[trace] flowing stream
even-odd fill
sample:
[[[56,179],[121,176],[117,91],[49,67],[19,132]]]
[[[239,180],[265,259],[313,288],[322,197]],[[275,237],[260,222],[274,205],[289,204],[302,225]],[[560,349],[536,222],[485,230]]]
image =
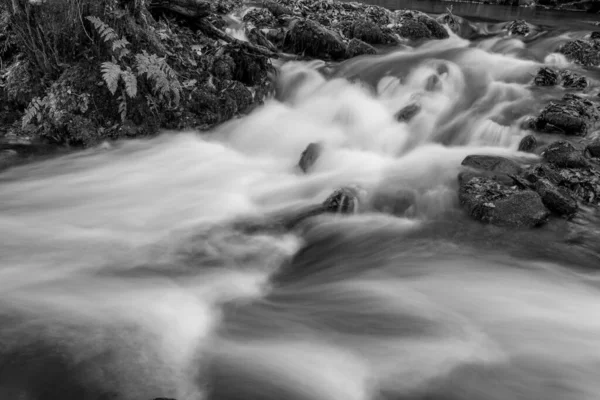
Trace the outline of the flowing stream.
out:
[[[457,36],[336,64],[292,62],[279,66],[276,97],[259,109],[208,134],[166,132],[158,138],[118,143],[4,171],[0,180],[0,400],[140,400],[164,397],[186,400],[567,400],[597,400],[600,395],[600,285],[594,269],[600,261],[596,240],[586,246],[569,244],[569,230],[560,224],[529,231],[506,230],[472,222],[459,210],[456,179],[462,159],[469,154],[492,154],[536,158],[515,151],[525,133],[520,124],[550,99],[562,96],[563,88],[531,88],[532,75],[542,64],[567,66],[596,80],[598,69],[582,70],[552,51],[568,39],[587,35],[589,31],[560,32],[539,27],[526,42],[506,35],[498,24],[473,23],[481,34],[468,41]],[[355,183],[369,191],[382,187],[412,190],[417,201],[407,219],[372,213],[315,217],[296,231],[285,233],[267,230],[250,233],[235,229],[235,221],[265,218],[321,202],[334,188]],[[302,174],[295,164],[308,142],[322,141],[325,149],[309,175]],[[422,108],[410,122],[397,122],[393,114],[413,102]],[[589,93],[598,92],[595,80]]]

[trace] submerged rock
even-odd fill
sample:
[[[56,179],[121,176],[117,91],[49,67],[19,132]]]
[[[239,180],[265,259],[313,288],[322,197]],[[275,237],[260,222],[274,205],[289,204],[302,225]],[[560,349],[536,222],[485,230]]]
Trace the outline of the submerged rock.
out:
[[[590,165],[583,155],[581,151],[577,150],[573,145],[566,141],[556,141],[547,147],[542,154],[545,160],[551,164],[559,168],[584,168]]]
[[[362,55],[373,55],[377,53],[376,49],[372,46],[358,39],[354,38],[348,44],[346,52],[346,58],[351,58]]]
[[[596,66],[600,64],[600,41],[594,40],[575,40],[566,43],[557,50],[559,52],[565,55],[568,59],[584,66]]]
[[[322,145],[319,143],[315,143],[313,142],[308,145],[306,149],[302,152],[301,157],[298,164],[300,168],[303,172],[307,173],[310,169],[315,163],[321,154],[322,152]]]
[[[459,188],[459,202],[473,218],[482,222],[501,226],[520,227],[535,227],[545,223],[550,213],[544,205],[540,197],[536,192],[529,190],[520,190],[504,186],[491,179],[483,177],[473,177]]]
[[[395,190],[391,189],[385,189],[381,190],[377,190],[374,194],[371,200],[371,207],[376,211],[397,216],[404,216],[408,210],[416,205],[417,195],[415,191],[408,189],[399,189]]]
[[[533,153],[537,146],[537,139],[532,135],[527,135],[521,140],[519,144],[518,151],[530,153]]]
[[[536,192],[539,194],[544,204],[549,210],[558,215],[568,217],[572,217],[577,212],[578,208],[577,202],[566,189],[556,186],[548,180],[543,178],[536,181],[535,188]]]
[[[346,54],[346,45],[338,34],[309,19],[292,21],[290,29],[284,41],[284,46],[295,53],[320,58],[343,59]]]
[[[346,214],[357,213],[360,208],[360,194],[358,189],[353,187],[344,187],[334,191],[322,204],[323,209],[325,212]]]
[[[514,175],[519,174],[522,169],[518,163],[509,159],[500,156],[484,155],[469,155],[462,161],[461,165],[480,170],[488,171],[499,174]]]
[[[508,31],[511,35],[518,35],[525,36],[529,34],[530,30],[529,26],[525,20],[516,20],[507,24],[504,29]]]
[[[418,103],[412,103],[404,107],[395,114],[395,116],[396,120],[400,122],[409,121],[417,114],[419,113],[421,109],[421,105]]]
[[[542,110],[539,117],[537,117],[533,123],[534,129],[546,133],[561,133],[566,135],[581,136],[585,136],[594,125],[600,117],[593,103],[587,100],[584,100],[577,96],[567,94],[563,98],[560,103],[552,102]]]

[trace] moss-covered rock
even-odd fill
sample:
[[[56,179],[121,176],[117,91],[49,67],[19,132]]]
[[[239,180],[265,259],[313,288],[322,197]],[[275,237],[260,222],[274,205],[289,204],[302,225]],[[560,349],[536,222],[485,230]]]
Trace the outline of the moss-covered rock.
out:
[[[533,128],[545,133],[561,133],[566,135],[579,136],[585,136],[588,132],[597,122],[600,117],[600,115],[594,104],[588,100],[585,100],[570,94],[564,96],[560,102],[552,102],[541,111],[540,116],[533,121]]]
[[[584,66],[596,66],[600,65],[600,41],[596,40],[577,40],[568,42],[559,48],[558,51],[566,56],[570,60]]]
[[[338,34],[324,27],[317,22],[306,19],[304,20],[297,20],[292,23],[289,31],[284,42],[284,46],[295,53],[320,58],[343,59],[346,54],[346,45]]]
[[[346,54],[346,58],[350,58],[362,55],[372,55],[377,53],[376,49],[372,46],[356,38],[351,40],[348,44]]]

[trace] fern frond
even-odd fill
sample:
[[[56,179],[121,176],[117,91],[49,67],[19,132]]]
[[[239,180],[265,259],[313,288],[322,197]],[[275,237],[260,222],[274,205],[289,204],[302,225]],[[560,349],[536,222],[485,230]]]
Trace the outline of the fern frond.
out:
[[[120,66],[112,62],[105,62],[101,64],[102,76],[108,88],[113,96],[116,92],[118,85],[119,78],[123,72],[120,67]]]
[[[45,105],[45,99],[40,99],[39,97],[35,97],[30,103],[26,110],[24,115],[22,119],[22,128],[24,128],[31,123],[31,122],[41,111]]]
[[[114,41],[118,39],[118,35],[111,27],[106,24],[100,19],[94,16],[87,16],[86,19],[92,23],[94,27],[98,32],[104,41],[107,42]]]
[[[128,69],[127,71],[123,71],[120,76],[123,81],[125,85],[125,90],[127,95],[131,98],[132,98],[136,97],[137,93],[137,79],[135,75]]]
[[[126,38],[122,37],[122,38],[115,40],[112,43],[112,50],[115,52],[125,50],[126,46],[130,44]]]
[[[170,94],[177,106],[180,101],[181,86],[176,73],[167,63],[164,58],[161,58],[154,54],[149,55],[145,50],[141,53],[136,55],[136,67],[139,75],[146,75],[147,79],[153,83],[153,91],[161,97],[168,97]]]

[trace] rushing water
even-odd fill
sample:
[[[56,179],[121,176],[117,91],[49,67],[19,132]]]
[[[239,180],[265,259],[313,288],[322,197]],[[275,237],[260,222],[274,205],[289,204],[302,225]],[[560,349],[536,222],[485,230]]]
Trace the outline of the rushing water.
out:
[[[462,158],[473,153],[516,155],[523,119],[563,89],[532,89],[531,76],[543,63],[567,65],[565,58],[551,52],[562,42],[589,32],[558,33],[543,30],[525,43],[483,23],[473,25],[487,34],[471,41],[456,37],[336,64],[290,62],[280,67],[276,99],[207,135],[166,133],[156,139],[113,144],[3,172],[0,183],[0,400],[139,400],[162,396],[186,400],[377,400],[381,399],[520,400],[597,399],[600,394],[600,287],[593,269],[599,262],[597,242],[573,244],[572,229],[560,224],[533,231],[510,231],[470,222],[457,207],[456,180]],[[265,231],[251,234],[232,229],[236,220],[265,218],[322,201],[334,188],[357,183],[369,191],[379,188],[405,188],[415,192],[417,203],[407,219],[367,213],[349,217],[317,217],[289,234]],[[302,150],[312,141],[322,141],[326,148],[311,174],[303,176],[295,165]],[[415,101],[423,108],[409,123],[395,121],[394,113]]]

